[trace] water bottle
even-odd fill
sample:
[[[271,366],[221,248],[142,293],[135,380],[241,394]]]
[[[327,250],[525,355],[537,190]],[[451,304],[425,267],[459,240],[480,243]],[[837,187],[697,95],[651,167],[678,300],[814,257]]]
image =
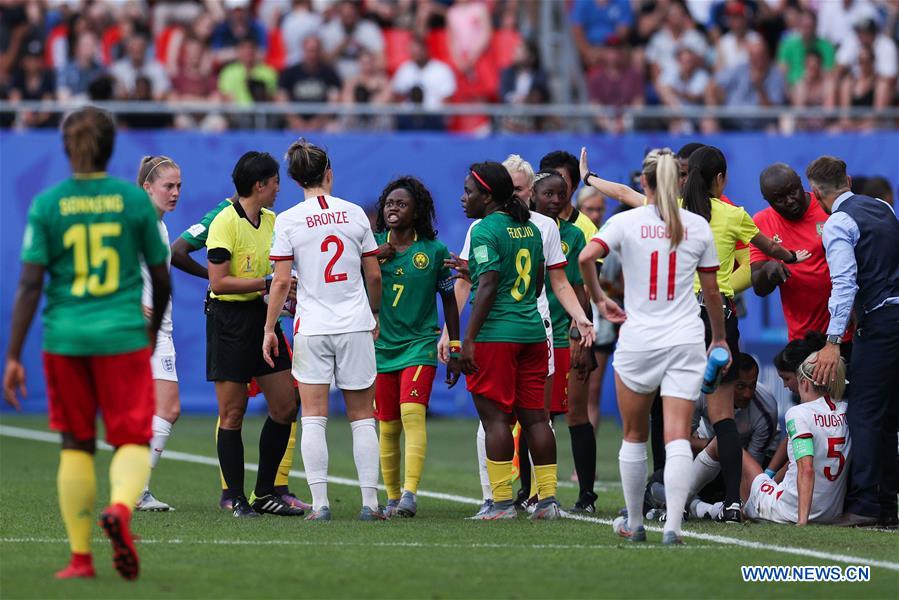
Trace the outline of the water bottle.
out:
[[[724,373],[724,368],[730,360],[730,356],[728,351],[720,347],[716,347],[710,352],[704,375],[701,390],[704,394],[711,394],[716,390]]]

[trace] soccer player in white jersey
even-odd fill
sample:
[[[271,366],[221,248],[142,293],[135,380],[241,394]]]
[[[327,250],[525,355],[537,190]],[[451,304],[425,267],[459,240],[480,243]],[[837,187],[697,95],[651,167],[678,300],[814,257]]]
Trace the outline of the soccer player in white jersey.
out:
[[[162,454],[174,424],[180,415],[180,401],[173,340],[172,304],[170,299],[162,320],[151,361],[156,399],[156,408],[152,423],[153,436],[150,442],[150,465],[154,470]],[[182,184],[180,167],[170,158],[165,156],[145,156],[141,162],[136,183],[147,192],[159,218],[160,233],[165,244],[169,245],[169,234],[163,220],[164,214],[174,210],[178,201]],[[143,511],[168,511],[173,509],[169,504],[160,501],[149,491],[149,479],[135,509]],[[142,303],[145,315],[149,318],[152,312],[152,290],[149,271],[142,262],[143,290]]]
[[[744,501],[744,513],[751,519],[805,525],[810,522],[831,523],[842,515],[847,485],[847,466],[851,450],[851,440],[846,418],[847,403],[844,399],[846,367],[842,360],[838,361],[835,377],[829,384],[817,385],[813,378],[817,355],[816,351],[805,359],[796,372],[800,404],[792,407],[786,413],[788,468],[780,484],[764,472],[758,462],[744,450],[743,457],[741,495]],[[712,518],[720,512],[723,503],[709,504],[694,500],[690,507],[691,515],[701,518]],[[717,456],[713,441],[711,455]]]
[[[619,467],[628,516],[617,518],[612,526],[619,535],[636,542],[646,540],[642,510],[647,471],[647,451],[649,413],[657,390],[661,391],[665,421],[666,462],[664,476],[668,513],[663,538],[663,544],[682,544],[680,529],[689,486],[689,478],[693,456],[689,441],[694,402],[699,398],[706,360],[703,323],[699,315],[699,306],[693,291],[693,280],[697,271],[709,308],[713,340],[709,348],[726,348],[723,311],[716,279],[719,264],[710,227],[703,218],[678,208],[678,167],[671,149],[655,150],[645,157],[640,180],[647,193],[647,205],[616,215],[607,221],[580,255],[579,264],[587,287],[597,306],[612,302],[600,288],[594,262],[614,250],[621,257],[626,315],[613,361],[618,402],[623,422],[623,439],[619,454]]]
[[[277,355],[277,340],[274,329],[291,284],[291,268],[297,272],[297,313],[299,320],[294,342],[293,375],[298,381],[302,407],[302,429],[301,452],[314,506],[307,520],[329,521],[331,516],[327,492],[328,450],[325,434],[328,416],[328,393],[332,380],[342,390],[353,435],[353,451],[362,493],[362,508],[358,519],[368,521],[385,519],[383,509],[378,505],[379,445],[373,414],[376,367],[374,342],[377,337],[381,292],[381,272],[377,257],[378,250],[368,217],[359,206],[331,195],[334,177],[328,156],[321,148],[300,139],[289,147],[286,156],[289,174],[304,190],[305,200],[279,215],[276,219],[271,257],[275,265],[262,351],[267,362]]]
[[[559,230],[554,220],[532,210],[530,220],[540,229],[549,283],[565,309],[572,317],[581,335],[581,344],[588,349],[592,343],[594,335],[592,325],[581,307],[564,271],[567,261],[561,245]],[[535,176],[532,166],[517,155],[512,154],[503,163],[512,179],[516,196],[527,206],[532,195]],[[488,511],[492,505],[492,493],[487,470],[486,435],[483,426],[480,422],[477,437],[477,449],[480,479],[484,501],[477,514]],[[554,373],[553,338],[551,317],[545,287],[537,298],[538,309],[546,330],[548,351],[548,375],[546,385],[547,393],[551,393]],[[466,276],[456,280],[454,292],[460,314],[469,301],[471,282]],[[462,250],[451,266],[466,275],[469,255],[471,231],[480,220],[475,220],[467,232]],[[445,327],[438,345],[439,358],[445,363],[449,359],[448,335]],[[527,460],[526,456],[519,460]]]

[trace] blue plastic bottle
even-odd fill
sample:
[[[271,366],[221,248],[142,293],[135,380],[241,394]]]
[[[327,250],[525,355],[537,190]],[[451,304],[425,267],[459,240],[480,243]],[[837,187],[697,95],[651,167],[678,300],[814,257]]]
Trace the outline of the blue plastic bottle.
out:
[[[709,355],[708,360],[703,379],[701,391],[706,394],[711,394],[716,390],[724,373],[724,368],[730,360],[729,352],[723,348],[718,347],[713,349]]]

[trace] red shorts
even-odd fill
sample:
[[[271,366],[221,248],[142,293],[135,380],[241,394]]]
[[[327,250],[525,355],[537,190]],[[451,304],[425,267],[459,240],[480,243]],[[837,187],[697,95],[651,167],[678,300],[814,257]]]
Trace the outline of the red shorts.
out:
[[[255,377],[249,381],[247,393],[248,397],[254,398],[262,392],[260,387]],[[289,356],[292,360],[293,352],[288,337],[282,332],[283,337],[288,351]],[[296,390],[298,387],[298,382],[293,378],[293,386]],[[300,321],[297,318],[297,323]]]
[[[544,410],[544,387],[548,371],[548,352],[546,340],[528,344],[505,342],[476,342],[475,347],[475,361],[479,369],[476,373],[466,376],[467,388],[470,393],[483,396],[499,404],[504,412],[511,414],[513,407],[536,410]]]
[[[375,406],[374,417],[380,421],[393,421],[401,418],[400,403],[418,403],[427,406],[429,401],[436,372],[436,366],[417,365],[408,367],[399,371],[377,374],[375,385]]]
[[[555,373],[553,377],[552,392],[550,411],[551,415],[568,413],[568,386],[571,362],[570,357],[570,348],[554,348],[554,359]]]
[[[49,403],[49,420],[51,429],[72,434],[76,440],[83,441],[96,438],[96,416],[99,408],[104,422],[107,442],[115,447],[127,444],[148,444],[152,436],[152,419],[155,412],[155,391],[150,362],[151,350],[147,348],[133,352],[106,356],[65,356],[45,352],[43,356]]]

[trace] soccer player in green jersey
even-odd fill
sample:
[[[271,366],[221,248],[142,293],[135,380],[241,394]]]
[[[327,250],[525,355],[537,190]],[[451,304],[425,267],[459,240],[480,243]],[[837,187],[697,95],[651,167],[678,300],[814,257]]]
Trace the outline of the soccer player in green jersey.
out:
[[[557,480],[555,439],[546,417],[543,395],[548,353],[546,332],[537,309],[537,297],[543,285],[544,273],[543,243],[539,229],[529,221],[530,212],[515,196],[512,178],[502,164],[494,162],[473,164],[465,181],[462,203],[467,217],[483,219],[472,229],[469,265],[474,295],[473,307],[462,347],[462,368],[486,433],[487,469],[493,493],[494,507],[472,518],[483,520],[514,519],[516,515],[512,491],[514,444],[511,429],[514,412],[526,436],[533,461],[539,501],[532,519],[554,519],[562,515],[555,497]]]
[[[155,405],[150,356],[170,295],[166,247],[160,235],[157,215],[144,191],[125,181],[107,176],[105,170],[114,148],[115,126],[110,114],[90,106],[68,115],[62,126],[63,142],[74,176],[40,193],[31,204],[22,249],[23,268],[15,300],[4,380],[5,401],[18,408],[17,389],[24,397],[26,374],[19,357],[43,290],[45,274],[49,276],[43,319],[43,355],[48,394],[50,427],[62,433],[62,448],[57,480],[60,506],[72,553],[71,564],[56,574],[57,578],[95,577],[90,547],[96,492],[94,465],[97,410],[103,415],[107,443],[116,448],[110,467],[111,504],[101,514],[100,524],[112,543],[114,566],[126,580],[138,577],[139,563],[130,528],[131,513],[150,473],[148,445]],[[141,308],[142,287],[141,260],[147,264],[152,284],[152,309],[148,326]]]
[[[446,382],[451,388],[459,378],[459,315],[453,290],[454,284],[451,272],[444,262],[450,257],[446,246],[436,240],[434,204],[429,190],[415,177],[402,177],[389,183],[384,189],[378,201],[377,231],[375,235],[377,243],[389,245],[389,258],[380,258],[382,277],[382,297],[380,317],[380,334],[375,344],[377,367],[375,415],[380,424],[380,451],[382,475],[388,495],[387,516],[414,517],[417,511],[416,495],[423,468],[427,442],[425,420],[427,407],[436,372],[438,327],[436,296],[440,295],[450,337],[456,349],[448,362]],[[405,480],[400,488],[400,433],[405,433]]]

